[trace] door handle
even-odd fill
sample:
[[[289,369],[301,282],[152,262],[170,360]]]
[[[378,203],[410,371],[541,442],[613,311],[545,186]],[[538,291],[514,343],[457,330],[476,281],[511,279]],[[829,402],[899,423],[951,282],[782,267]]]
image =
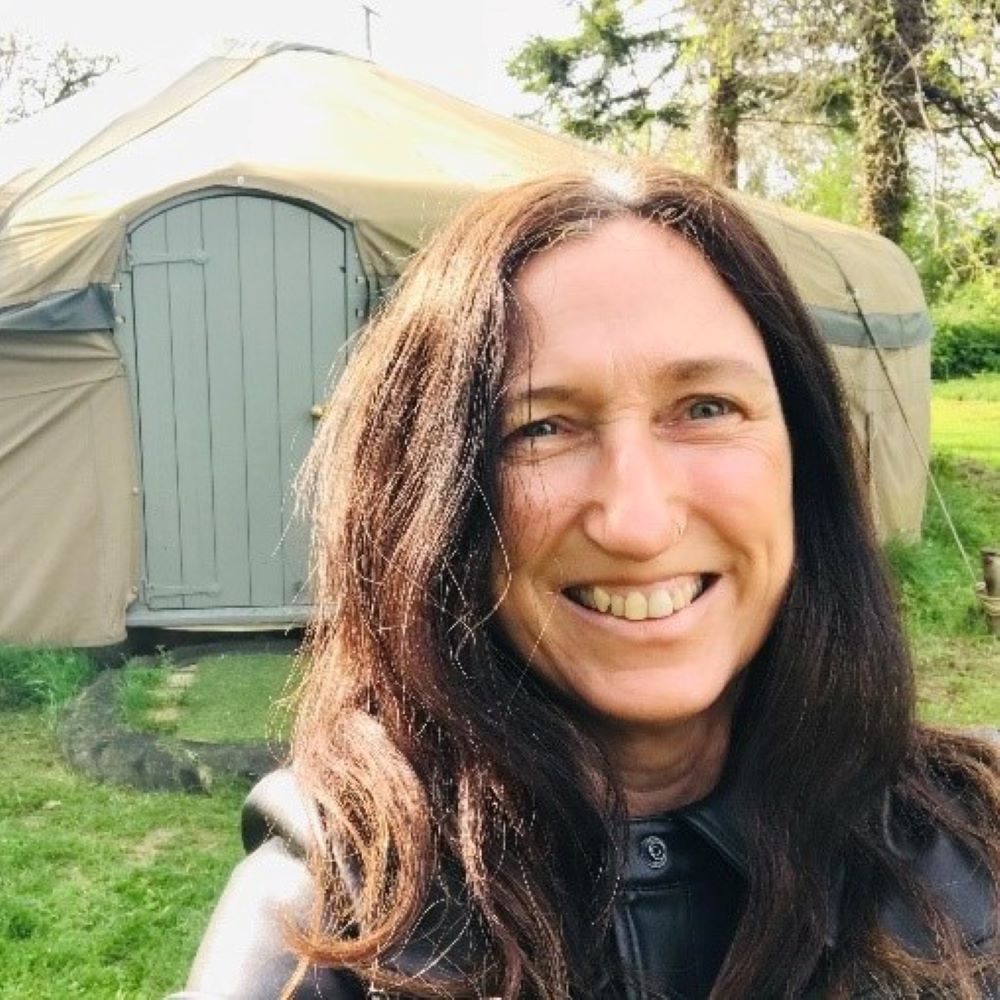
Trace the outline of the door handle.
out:
[[[318,421],[325,415],[326,409],[325,405],[318,404],[312,406],[310,410],[310,415],[313,419]]]

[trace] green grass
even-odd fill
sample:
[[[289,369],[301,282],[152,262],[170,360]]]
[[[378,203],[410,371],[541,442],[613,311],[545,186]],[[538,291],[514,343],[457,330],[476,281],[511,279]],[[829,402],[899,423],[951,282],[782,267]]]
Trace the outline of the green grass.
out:
[[[988,724],[1000,727],[1000,641],[988,634],[985,617],[974,595],[970,576],[932,489],[928,493],[923,534],[919,543],[893,542],[887,550],[897,583],[903,616],[916,663],[920,714],[926,720],[946,724]],[[982,374],[974,377],[934,385],[932,432],[934,452],[931,468],[976,576],[980,577],[980,548],[1000,542],[1000,375]]]
[[[965,637],[938,637],[927,635],[914,644],[918,685],[918,712],[925,721],[945,725],[985,725],[1000,726],[1000,681],[998,665],[1000,642],[991,636]]]
[[[287,738],[290,723],[287,697],[291,683],[292,661],[288,656],[272,654],[230,654],[210,655],[198,661],[194,682],[190,688],[170,688],[166,682],[171,664],[168,657],[155,667],[134,663],[126,666],[119,691],[119,699],[126,720],[135,728],[165,733],[180,739],[213,742],[261,741]]]
[[[258,740],[285,737],[288,729],[288,713],[284,709],[292,661],[286,655],[222,655],[200,663],[196,682],[188,691],[177,731],[178,737],[194,740]]]
[[[971,378],[954,380],[936,384],[932,401],[932,434],[937,451],[971,459],[984,465],[1000,468],[1000,373],[983,373]]]
[[[0,646],[0,710],[14,710],[31,707],[40,707],[52,715],[87,681],[93,677],[96,667],[84,653],[74,650],[46,649]]]
[[[242,790],[223,788],[208,796],[142,793],[96,784],[68,770],[56,751],[51,721],[39,707],[0,712],[4,760],[0,795],[0,1000],[61,1000],[65,998],[153,1000],[181,986],[211,907],[240,853],[237,823]]]
[[[155,713],[161,708],[173,705],[173,700],[167,697],[172,693],[165,687],[166,664],[154,667],[141,665],[143,661],[127,663],[121,674],[117,691],[119,707],[125,722],[132,728],[141,730],[172,734],[176,728],[174,724],[157,718]]]
[[[973,637],[985,633],[985,620],[974,595],[968,571],[934,494],[929,489],[922,538],[918,543],[892,542],[888,548],[889,559],[898,582],[903,613],[908,632],[915,641],[926,636],[949,637]],[[932,461],[931,468],[970,560],[974,572],[979,574],[979,548],[997,543],[1000,530],[1000,470],[939,453]]]

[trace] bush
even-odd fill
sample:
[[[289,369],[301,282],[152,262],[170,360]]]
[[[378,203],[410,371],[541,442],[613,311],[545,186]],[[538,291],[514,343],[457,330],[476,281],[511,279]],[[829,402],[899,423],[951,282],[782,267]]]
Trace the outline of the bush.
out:
[[[38,707],[53,711],[59,708],[95,675],[97,667],[86,654],[75,650],[38,648],[0,647],[0,710],[14,710]]]
[[[1000,372],[1000,279],[985,278],[961,286],[946,300],[931,308],[936,330],[932,348],[932,377],[937,380],[968,376],[981,372]]]

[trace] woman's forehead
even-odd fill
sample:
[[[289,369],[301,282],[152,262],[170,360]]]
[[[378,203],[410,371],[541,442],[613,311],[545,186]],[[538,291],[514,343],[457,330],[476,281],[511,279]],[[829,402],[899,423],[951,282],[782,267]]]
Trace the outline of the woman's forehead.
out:
[[[588,236],[569,240],[539,253],[527,263],[513,283],[519,320],[507,379],[513,392],[523,391],[523,382],[539,386],[548,381],[586,375],[619,379],[688,378],[695,372],[703,374],[710,365],[734,373],[741,368],[771,382],[771,372],[763,342],[752,319],[700,251],[671,230],[631,216],[604,223]]]

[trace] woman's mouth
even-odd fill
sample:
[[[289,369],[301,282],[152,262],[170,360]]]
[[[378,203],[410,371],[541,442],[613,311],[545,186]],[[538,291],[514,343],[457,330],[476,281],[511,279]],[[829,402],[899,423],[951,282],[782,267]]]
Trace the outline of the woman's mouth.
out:
[[[596,612],[633,621],[665,618],[689,606],[713,583],[716,577],[705,574],[675,578],[665,583],[633,588],[610,585],[605,586],[597,585],[576,586],[569,588],[564,592],[569,599],[580,605]]]

